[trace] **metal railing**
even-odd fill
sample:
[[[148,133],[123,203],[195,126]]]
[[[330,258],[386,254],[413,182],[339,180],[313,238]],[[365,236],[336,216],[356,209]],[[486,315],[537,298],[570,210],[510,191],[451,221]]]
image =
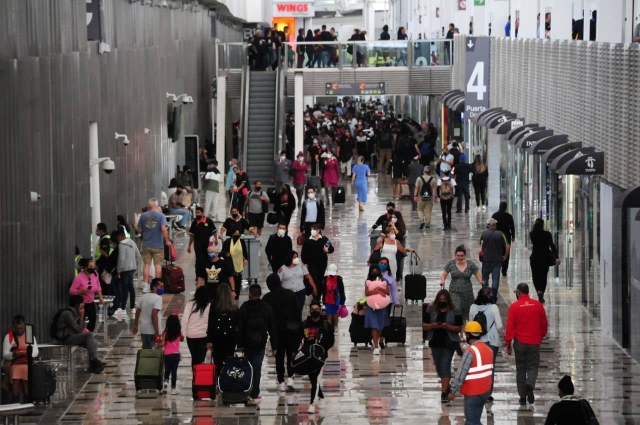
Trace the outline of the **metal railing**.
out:
[[[367,41],[325,42],[308,42],[284,43],[277,57],[283,69],[298,68],[299,63],[303,68],[345,68],[396,67],[419,68],[438,66],[451,66],[453,59],[453,40],[445,39],[431,40]],[[220,48],[220,68],[228,70],[237,69],[242,69],[246,64],[250,64],[249,55],[250,44],[245,43],[221,43]],[[289,60],[290,54],[290,48],[294,53],[294,60]],[[298,56],[304,50],[301,65]]]

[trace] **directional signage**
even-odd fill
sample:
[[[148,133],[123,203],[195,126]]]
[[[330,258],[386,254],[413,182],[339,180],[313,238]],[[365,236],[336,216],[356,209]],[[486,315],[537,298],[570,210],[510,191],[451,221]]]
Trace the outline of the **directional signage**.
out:
[[[512,130],[516,128],[520,127],[524,125],[524,122],[521,120],[517,119],[512,121],[511,122],[511,128]]]
[[[326,95],[386,95],[386,82],[368,83],[361,82],[359,83],[354,82],[350,83],[325,83],[325,91]]]
[[[468,37],[466,45],[466,76],[465,117],[472,118],[478,114],[489,108],[490,92],[490,61],[491,41],[491,37]]]

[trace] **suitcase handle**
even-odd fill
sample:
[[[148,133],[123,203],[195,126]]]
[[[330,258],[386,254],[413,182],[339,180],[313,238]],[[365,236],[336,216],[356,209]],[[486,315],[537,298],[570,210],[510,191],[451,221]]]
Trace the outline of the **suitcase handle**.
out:
[[[404,306],[401,305],[399,306],[394,305],[393,308],[392,313],[392,317],[395,318],[396,316],[396,308],[399,307],[400,309],[400,314],[399,318],[402,318],[403,316],[403,312]]]

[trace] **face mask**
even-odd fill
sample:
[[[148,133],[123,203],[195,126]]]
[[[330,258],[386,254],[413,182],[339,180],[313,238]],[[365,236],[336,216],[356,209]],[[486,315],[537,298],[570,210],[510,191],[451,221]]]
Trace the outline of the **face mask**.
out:
[[[392,209],[388,209],[390,210],[387,210],[389,215],[390,215],[394,213],[394,210]]]
[[[391,240],[395,240],[396,239],[396,235],[397,234],[394,233],[390,234],[390,238]]]
[[[116,245],[110,243],[109,245],[111,249],[115,249],[116,247]]]
[[[232,216],[235,220],[236,219],[239,217],[239,214],[235,213],[237,214],[232,214]]]
[[[208,254],[209,258],[213,259],[214,258],[216,257],[216,253],[214,252],[209,252]]]
[[[391,222],[395,224],[396,222],[397,224],[397,217],[396,219],[395,217],[391,219]]]
[[[87,272],[90,274],[96,273],[95,272],[95,268],[87,268]]]
[[[101,236],[99,232],[97,232],[94,234],[98,237],[102,237]]]
[[[300,259],[298,258],[294,258],[292,262],[295,265],[299,265],[300,263]]]
[[[277,229],[279,230],[277,232],[278,236],[283,237],[285,234],[285,230],[281,229]]]
[[[261,191],[262,187],[260,186],[256,186],[255,188],[256,192],[257,192]]]
[[[311,234],[312,237],[315,237],[317,234],[317,230],[311,230],[310,234]]]
[[[235,242],[236,241],[240,239],[240,235],[233,235],[232,238]]]
[[[298,159],[301,163],[302,161],[303,163],[304,157],[298,157]]]
[[[177,194],[179,195],[183,192],[181,190],[177,190],[176,193]]]
[[[383,270],[383,272],[388,270],[388,265],[384,264],[379,264],[379,267],[382,272]]]
[[[321,146],[322,149],[326,149],[326,144],[324,144],[322,145]]]
[[[282,163],[286,158],[286,156],[281,156],[280,158]]]
[[[25,329],[21,329],[17,330],[14,330],[14,334],[17,336],[21,336],[24,335],[25,331]]]
[[[438,303],[438,307],[442,309],[447,307],[448,305],[449,304],[445,301],[439,301]]]
[[[315,198],[315,193],[309,193],[308,196],[309,199],[312,200]]]
[[[156,294],[159,295],[163,295],[165,293],[165,289],[163,288],[157,288],[156,290]]]
[[[317,319],[321,316],[321,312],[319,311],[314,311],[310,312],[311,319]]]

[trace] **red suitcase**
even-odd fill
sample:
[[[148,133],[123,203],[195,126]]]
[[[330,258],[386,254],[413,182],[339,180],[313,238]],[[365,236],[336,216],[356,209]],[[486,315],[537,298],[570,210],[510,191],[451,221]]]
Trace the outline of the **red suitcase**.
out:
[[[216,373],[216,369],[214,364],[208,364],[204,363],[193,366],[193,378],[192,385],[193,399],[204,399],[208,398],[214,401],[216,393],[216,381],[215,377]]]
[[[171,264],[166,264],[162,266],[162,280],[164,284],[165,291],[168,293],[180,293],[185,291],[185,283],[184,274],[182,268]]]

